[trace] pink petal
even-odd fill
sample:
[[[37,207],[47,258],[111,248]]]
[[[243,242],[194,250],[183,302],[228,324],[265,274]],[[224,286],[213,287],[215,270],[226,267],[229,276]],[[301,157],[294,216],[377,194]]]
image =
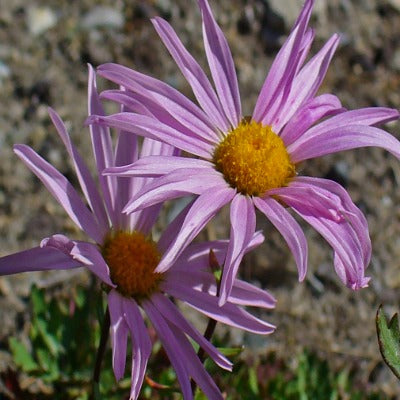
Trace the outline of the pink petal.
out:
[[[331,60],[336,49],[339,43],[339,36],[335,34],[331,38],[324,46],[300,71],[294,78],[290,93],[283,106],[275,116],[275,117],[271,124],[275,132],[280,132],[282,128],[305,102],[313,97],[319,88],[325,76]]]
[[[118,84],[131,91],[154,101],[164,108],[168,113],[182,125],[191,130],[194,135],[199,135],[207,140],[215,142],[216,138],[215,129],[204,112],[196,105],[177,90],[163,82],[140,73],[120,65],[119,64],[102,64],[97,70],[100,75]]]
[[[140,191],[125,207],[124,212],[133,212],[164,201],[190,194],[202,194],[214,187],[219,186],[227,189],[227,185],[220,174],[213,169],[203,168],[188,168],[175,170],[164,176],[156,179]]]
[[[168,324],[162,315],[153,304],[152,302],[147,300],[142,303],[143,308],[154,326],[176,374],[181,387],[184,400],[192,400],[193,398],[189,376],[189,365],[185,361],[184,349],[179,344],[176,339],[176,336],[172,333]]]
[[[193,289],[184,284],[181,284],[177,282],[168,281],[163,283],[163,289],[169,294],[185,302],[191,307],[213,319],[225,324],[254,333],[261,334],[269,334],[273,332],[275,328],[274,326],[255,317],[239,307],[228,302],[221,306],[218,305],[218,298],[207,293],[201,292]]]
[[[265,197],[264,199],[258,198],[253,199],[254,203],[260,211],[264,213],[266,216],[282,235],[285,239],[296,261],[300,281],[304,280],[307,269],[308,257],[308,248],[306,239],[302,230],[299,225],[286,209],[271,197]]]
[[[98,243],[102,242],[105,230],[101,228],[74,188],[65,177],[46,161],[30,148],[25,145],[14,145],[14,152],[24,163],[42,182],[79,228],[85,232],[94,240]]]
[[[164,295],[157,293],[152,296],[151,300],[152,302],[158,310],[169,323],[174,325],[182,332],[183,332],[189,336],[203,348],[214,362],[222,368],[231,371],[232,369],[232,363],[225,357],[207,340],[184,318],[176,306]]]
[[[217,186],[201,194],[189,210],[183,223],[180,231],[174,239],[170,246],[164,254],[155,272],[164,272],[170,268],[185,248],[197,235],[218,211],[233,198],[235,193],[233,189],[225,187]]]
[[[88,118],[86,123],[91,124],[105,126],[109,126],[149,138],[162,141],[168,144],[172,144],[176,147],[203,158],[210,159],[213,150],[213,146],[206,142],[194,136],[183,135],[177,130],[153,118],[143,115],[132,113],[120,113],[109,116],[92,116]]]
[[[57,249],[49,247],[35,247],[30,249],[9,255],[0,258],[0,275],[6,275],[19,273],[37,271],[73,269],[74,268],[83,267],[78,262]]]
[[[202,391],[208,400],[223,400],[224,398],[212,378],[207,372],[204,366],[195,352],[191,344],[183,333],[173,325],[169,323],[169,328],[171,329],[171,333],[175,336],[177,343],[180,347],[184,356],[184,360],[188,368],[189,373]]]
[[[76,260],[85,266],[100,279],[107,285],[112,287],[116,287],[113,283],[110,278],[109,269],[106,263],[98,249],[98,247],[90,243],[84,242],[80,242],[76,241],[71,251],[71,256]]]
[[[123,315],[122,302],[122,298],[116,290],[111,290],[108,295],[108,304],[110,316],[110,330],[112,353],[112,364],[115,377],[118,382],[124,375],[126,360],[128,332],[128,328]]]
[[[197,62],[185,48],[180,40],[168,22],[160,18],[156,17],[152,21],[155,28],[160,37],[174,59],[182,73],[189,83],[197,100],[215,126],[222,132],[227,132],[229,128],[229,123],[222,108],[221,104],[216,94],[205,73]]]
[[[118,220],[114,211],[114,196],[116,192],[116,178],[103,176],[102,172],[105,168],[114,166],[114,158],[112,142],[110,132],[108,128],[100,125],[89,125],[93,151],[97,167],[98,175],[103,196],[108,212],[114,226],[117,224]],[[91,65],[88,65],[89,72],[88,89],[88,115],[105,115],[104,111],[97,92],[96,83],[96,78],[95,73]]]
[[[198,0],[202,15],[203,21],[203,38],[208,62],[215,86],[221,103],[227,117],[231,123],[232,127],[236,127],[239,123],[241,119],[241,112],[240,97],[236,73],[234,64],[230,50],[224,34],[217,24],[213,16],[207,0]]]
[[[310,179],[312,178],[303,178],[294,180],[292,184],[286,187],[274,190],[274,194],[291,207],[304,219],[318,231],[332,247],[335,253],[334,260],[335,270],[344,284],[354,289],[365,287],[369,279],[363,275],[370,259],[371,245],[367,225],[364,215],[352,202],[346,191],[333,181]]]
[[[324,94],[311,99],[306,102],[298,109],[296,113],[285,126],[279,135],[287,146],[291,145],[295,141],[314,124],[321,119],[328,116],[345,111],[341,104],[340,100],[336,96],[329,94]]]
[[[140,390],[142,386],[147,365],[147,363],[151,353],[152,345],[146,326],[142,317],[138,306],[134,300],[121,297],[122,301],[122,306],[124,318],[131,334],[133,350],[131,377],[131,388],[130,399],[135,400],[139,397]]]
[[[304,60],[305,53],[303,52],[304,44],[307,49],[309,41],[304,42],[304,35],[308,35],[307,27],[310,17],[313,5],[313,0],[307,0],[295,25],[291,33],[277,55],[272,65],[258,97],[253,114],[253,119],[266,125],[270,125],[276,111],[281,107],[281,103],[287,96],[291,86],[294,76],[298,69],[300,62]]]
[[[230,215],[231,228],[230,233],[230,240],[224,265],[221,281],[220,299],[219,302],[220,305],[224,304],[227,300],[231,291],[241,261],[244,255],[245,250],[253,237],[255,232],[256,218],[254,206],[251,198],[237,193],[231,204]]]
[[[109,228],[108,218],[103,201],[98,191],[95,183],[85,163],[76,148],[71,141],[69,134],[63,122],[57,113],[53,109],[49,108],[48,109],[51,119],[56,128],[58,133],[64,144],[73,163],[82,190],[89,205],[96,217],[100,226],[104,232]]]
[[[395,137],[383,130],[375,127],[359,125],[349,125],[330,129],[332,130],[317,133],[311,137],[306,134],[287,149],[290,155],[292,162],[297,163],[309,159],[346,150],[363,147],[380,147],[393,154],[396,158],[400,159],[400,143]]]

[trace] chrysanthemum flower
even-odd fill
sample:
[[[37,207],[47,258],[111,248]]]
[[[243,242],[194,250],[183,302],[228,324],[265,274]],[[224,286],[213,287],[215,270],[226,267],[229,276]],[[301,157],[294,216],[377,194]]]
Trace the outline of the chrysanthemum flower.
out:
[[[231,363],[185,319],[170,297],[181,300],[204,315],[228,325],[258,334],[270,334],[275,327],[259,319],[244,310],[241,306],[274,307],[275,301],[270,294],[247,283],[237,280],[227,303],[221,308],[218,304],[216,280],[209,266],[209,257],[211,248],[218,262],[222,263],[228,249],[228,241],[217,241],[198,244],[187,247],[184,241],[180,250],[180,256],[167,272],[155,272],[164,252],[179,233],[181,224],[189,211],[184,209],[162,234],[157,243],[152,239],[150,231],[160,210],[159,205],[128,215],[121,212],[129,197],[141,190],[149,179],[120,179],[100,174],[105,167],[127,164],[146,156],[161,156],[172,155],[177,150],[172,147],[146,138],[139,153],[136,136],[119,131],[118,140],[114,151],[109,130],[96,126],[91,127],[93,149],[99,175],[102,196],[84,161],[72,143],[63,122],[55,112],[50,109],[50,116],[71,158],[89,209],[71,183],[59,172],[30,148],[24,145],[15,145],[15,152],[49,190],[75,223],[91,238],[91,242],[72,240],[60,234],[44,239],[38,247],[0,258],[0,276],[29,271],[70,269],[85,266],[108,287],[108,305],[111,323],[112,359],[114,371],[117,381],[124,375],[127,349],[127,341],[129,334],[132,342],[132,382],[130,400],[138,398],[152,346],[141,311],[143,310],[153,325],[174,368],[182,389],[184,399],[193,399],[190,378],[194,380],[209,399],[222,399],[222,395],[197,356],[189,338],[196,342],[220,367],[231,370]],[[90,68],[89,83],[89,115],[103,113],[96,89],[94,72]],[[256,233],[246,247],[247,251],[263,242],[262,234]]]
[[[223,271],[220,305],[227,300],[244,250],[252,237],[256,222],[255,209],[260,210],[282,234],[294,256],[298,268],[300,281],[304,279],[307,266],[307,243],[301,228],[289,212],[289,207],[317,230],[333,248],[335,269],[341,280],[350,288],[357,289],[367,286],[369,278],[365,276],[365,270],[370,261],[371,247],[366,219],[341,186],[330,180],[297,176],[297,166],[301,161],[344,150],[366,146],[379,146],[400,158],[400,143],[393,137],[375,125],[399,118],[398,110],[378,107],[348,111],[343,109],[337,97],[331,94],[316,95],[339,41],[338,35],[333,35],[314,57],[305,62],[314,37],[314,31],[308,27],[314,0],[307,0],[289,36],[277,55],[263,85],[251,117],[242,116],[238,83],[233,61],[226,39],[214,18],[207,0],[198,0],[202,15],[205,50],[214,86],[165,20],[156,18],[152,21],[156,30],[191,87],[200,107],[163,82],[116,64],[106,64],[99,67],[99,74],[123,87],[124,91],[105,91],[102,96],[130,107],[138,101],[150,110],[152,115],[128,112],[90,118],[88,122],[115,127],[176,146],[195,157],[150,157],[142,159],[129,166],[108,171],[121,176],[145,176],[158,177],[153,182],[135,195],[124,210],[130,212],[190,193],[199,195],[175,239],[160,261],[157,272],[166,271],[179,256],[181,241],[190,241],[223,206],[230,203],[231,239]]]

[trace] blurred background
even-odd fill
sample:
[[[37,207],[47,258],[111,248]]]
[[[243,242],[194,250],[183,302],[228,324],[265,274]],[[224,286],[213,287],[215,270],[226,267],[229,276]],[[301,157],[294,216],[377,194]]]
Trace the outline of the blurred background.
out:
[[[79,239],[81,234],[43,187],[14,155],[11,148],[14,143],[24,143],[31,146],[75,183],[73,171],[47,113],[47,106],[54,108],[64,120],[76,145],[92,167],[89,132],[83,125],[87,112],[87,63],[97,66],[106,62],[118,62],[165,81],[192,98],[190,89],[162,44],[150,22],[150,17],[161,16],[171,23],[185,44],[202,66],[207,66],[202,42],[200,14],[194,0],[31,0],[0,0],[0,256],[37,245],[43,237],[59,232]],[[373,247],[373,257],[367,274],[372,276],[370,287],[355,293],[343,287],[334,273],[331,249],[315,231],[303,224],[309,244],[309,268],[306,280],[299,285],[293,258],[278,232],[263,218],[259,218],[259,228],[264,230],[267,242],[246,258],[241,268],[243,277],[271,291],[278,300],[276,309],[265,317],[277,325],[277,332],[266,338],[218,329],[217,336],[226,340],[225,346],[246,344],[242,358],[249,361],[272,357],[275,368],[284,363],[289,371],[295,371],[305,348],[327,364],[332,371],[351,371],[351,384],[367,393],[378,392],[385,398],[400,399],[400,385],[382,362],[376,339],[375,314],[380,303],[391,316],[400,306],[400,162],[381,149],[361,149],[305,162],[299,169],[302,174],[334,179],[345,187],[354,201],[367,216]],[[316,52],[333,33],[340,32],[341,42],[320,92],[335,93],[347,108],[378,106],[400,107],[400,0],[316,0],[311,23],[317,34],[311,53]],[[288,34],[303,2],[298,0],[210,0],[211,7],[230,44],[237,69],[245,114],[250,114],[272,60]],[[13,379],[21,380],[24,375],[10,352],[9,339],[14,336],[28,343],[31,318],[31,285],[35,284],[51,295],[64,297],[91,283],[84,271],[18,275],[0,278],[0,399],[7,395],[7,378],[13,370]],[[224,238],[229,233],[225,222],[227,214],[225,209],[207,231],[209,238]],[[400,139],[400,123],[391,123],[385,127]],[[40,398],[40,386],[25,383],[26,389]],[[265,381],[272,372],[257,369],[257,379]],[[108,87],[106,82],[98,79],[99,89]],[[194,321],[203,327],[205,321]]]

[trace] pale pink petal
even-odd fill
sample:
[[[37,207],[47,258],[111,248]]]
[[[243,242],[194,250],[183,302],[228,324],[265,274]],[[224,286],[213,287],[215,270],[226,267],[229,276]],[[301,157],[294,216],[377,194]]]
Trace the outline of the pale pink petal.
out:
[[[305,4],[291,33],[275,58],[260,92],[253,114],[253,119],[266,125],[270,125],[276,111],[280,109],[282,102],[288,94],[295,74],[298,70],[300,62],[304,60],[304,54],[303,49],[308,47],[309,41],[304,42],[304,35],[306,34],[308,39],[307,27],[313,5],[313,0],[306,0]]]
[[[111,280],[110,277],[109,269],[97,246],[87,242],[81,242],[75,241],[74,246],[71,251],[71,256],[76,260],[85,266],[101,280],[106,284],[112,287],[116,287]]]
[[[341,104],[340,100],[336,96],[329,94],[324,94],[317,97],[310,99],[301,106],[279,134],[287,147],[301,137],[303,133],[307,131],[313,125],[322,118],[346,111]]]
[[[101,243],[105,232],[99,225],[90,211],[81,199],[79,195],[69,181],[50,164],[29,147],[25,145],[14,145],[14,152],[24,163],[41,181],[80,229],[87,233],[90,237],[98,243]]]
[[[228,302],[221,306],[218,305],[218,298],[202,292],[193,289],[177,282],[167,281],[162,284],[163,290],[173,296],[185,302],[190,306],[195,309],[211,318],[228,325],[254,333],[261,334],[269,334],[273,332],[275,328],[274,326],[255,317],[239,307]]]
[[[178,345],[179,345],[185,358],[184,360],[188,368],[189,373],[202,391],[208,400],[223,400],[224,398],[212,378],[208,373],[194,350],[192,345],[184,334],[172,324],[168,324],[172,334],[174,335]]]
[[[300,281],[304,280],[307,269],[308,257],[308,248],[306,239],[302,230],[299,225],[287,210],[272,197],[267,197],[263,198],[254,198],[253,201],[257,208],[266,215],[266,216],[282,235],[286,241],[295,259],[297,265]]]
[[[103,201],[98,191],[94,180],[81,156],[72,142],[65,126],[58,114],[53,109],[47,108],[51,119],[56,128],[59,135],[63,142],[74,165],[75,170],[82,190],[90,207],[95,215],[101,227],[104,231],[109,228],[109,223],[108,218]]]
[[[179,131],[153,118],[143,115],[128,112],[124,113],[114,114],[110,116],[92,116],[88,118],[86,123],[90,124],[113,127],[142,136],[161,141],[175,146],[183,150],[203,158],[211,159],[213,150],[213,146],[195,136],[182,135]]]
[[[169,247],[164,254],[159,264],[156,269],[156,272],[164,272],[171,267],[182,252],[204,227],[216,214],[220,209],[230,201],[231,201],[235,194],[234,190],[228,187],[216,186],[218,187],[211,188],[198,197],[188,212],[182,225],[181,229]]]
[[[117,90],[103,90],[99,95],[100,100],[110,100],[115,102],[125,107],[126,111],[141,114],[151,116],[155,115],[146,107],[145,102],[140,101],[141,99],[136,96],[131,92],[124,89]],[[160,107],[155,101],[148,99],[143,96],[144,99],[150,102],[151,101],[156,107]]]
[[[108,63],[99,66],[97,72],[102,76],[141,96],[145,96],[150,100],[156,101],[161,106],[182,125],[191,130],[193,134],[198,135],[209,141],[215,142],[217,136],[213,125],[205,113],[196,105],[177,90],[163,82],[130,69],[121,65]],[[148,108],[146,102],[144,107]]]
[[[151,300],[152,302],[158,310],[169,323],[174,325],[181,331],[189,336],[203,348],[214,362],[222,368],[231,371],[232,369],[232,363],[225,357],[207,340],[184,318],[176,306],[164,295],[157,293],[152,296]]]
[[[55,270],[74,269],[72,268],[82,267],[82,265],[78,262],[57,249],[49,247],[35,247],[30,249],[9,255],[0,258],[0,275],[6,275],[19,273],[36,271]]]
[[[240,97],[237,78],[234,64],[228,44],[224,35],[214,18],[207,0],[198,0],[202,15],[203,23],[203,36],[206,54],[212,77],[221,103],[226,115],[230,122],[232,127],[236,127],[239,123],[241,119],[241,110]]]
[[[115,175],[119,177],[159,177],[167,174],[175,170],[189,168],[189,169],[196,168],[213,168],[213,164],[205,160],[184,157],[158,156],[149,156],[141,158],[132,164],[107,169],[102,173]]]
[[[215,277],[209,270],[208,264],[204,258],[202,265],[200,266],[196,264],[194,269],[190,268],[194,265],[190,260],[187,264],[185,269],[183,263],[179,269],[171,268],[167,273],[167,281],[178,283],[202,292],[208,293],[213,296],[216,296],[217,292],[217,286]],[[235,280],[231,292],[228,298],[228,302],[234,304],[244,306],[252,306],[270,309],[270,308],[274,308],[276,301],[274,297],[266,291],[246,282],[236,279]]]
[[[353,289],[358,289],[366,286],[369,279],[363,275],[370,259],[371,245],[365,217],[352,202],[346,191],[337,184],[331,181],[326,184],[319,185],[317,181],[305,178],[293,181],[292,185],[271,191],[274,195],[291,207],[304,219],[318,231],[332,247],[334,251],[334,264],[336,272],[344,284]],[[331,186],[335,191],[328,190]]]
[[[222,108],[221,104],[216,94],[205,73],[197,62],[186,49],[168,22],[157,17],[152,20],[154,26],[160,37],[174,59],[182,73],[189,83],[198,102],[215,126],[222,132],[228,131],[229,127],[229,123]]]
[[[128,334],[129,332],[127,324],[124,317],[122,306],[122,297],[117,291],[111,290],[108,295],[108,304],[110,316],[110,332],[112,352],[112,364],[115,377],[118,382],[124,375],[125,367],[126,363],[127,345]]]
[[[153,302],[147,300],[142,303],[142,306],[148,316],[154,327],[170,360],[176,374],[181,387],[182,393],[184,400],[193,400],[193,397],[190,382],[188,368],[189,370],[189,366],[185,361],[184,351],[177,341],[175,336],[171,331],[167,323],[162,315],[152,303]]]
[[[130,399],[135,400],[138,398],[143,382],[148,360],[150,356],[152,348],[152,344],[139,308],[134,300],[121,297],[122,303],[123,315],[130,332],[132,340],[132,353],[131,388]]]
[[[334,53],[339,43],[339,36],[335,34],[331,38],[324,46],[299,72],[295,77],[289,94],[280,110],[276,114],[271,124],[275,132],[280,132],[282,128],[292,117],[295,113],[305,102],[313,97],[319,88],[325,76]]]
[[[232,201],[230,211],[230,220],[231,224],[230,235],[230,240],[224,265],[221,281],[220,299],[219,302],[220,305],[224,304],[227,300],[231,291],[241,261],[245,253],[245,250],[253,237],[255,232],[256,220],[255,209],[253,203],[252,198],[245,196],[241,194],[237,194]]]
[[[114,155],[110,131],[108,127],[96,125],[89,126],[93,151],[95,158],[99,180],[105,203],[111,220],[114,226],[118,222],[116,213],[114,211],[114,198],[116,191],[116,178],[103,176],[102,172],[105,168],[114,166]],[[104,111],[97,92],[95,73],[91,65],[88,65],[89,78],[88,81],[88,115],[105,115]]]
[[[188,168],[175,170],[164,176],[156,179],[148,185],[133,198],[132,198],[123,211],[128,213],[139,210],[158,203],[185,195],[192,194],[202,194],[217,186],[224,188],[229,188],[221,175],[213,169],[201,168]]]
[[[400,159],[400,142],[394,136],[383,130],[375,127],[359,125],[349,125],[336,128],[332,127],[331,130],[320,133],[315,133],[312,137],[306,134],[287,149],[290,155],[292,162],[297,163],[312,158],[319,157],[324,155],[346,150],[363,147],[380,147],[393,154],[396,158]]]

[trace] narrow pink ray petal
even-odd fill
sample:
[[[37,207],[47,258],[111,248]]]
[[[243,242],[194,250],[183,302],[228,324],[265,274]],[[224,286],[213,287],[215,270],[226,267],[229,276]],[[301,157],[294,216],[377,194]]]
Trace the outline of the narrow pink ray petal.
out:
[[[127,344],[128,334],[129,332],[128,327],[124,318],[122,306],[122,297],[117,291],[111,290],[108,295],[108,304],[110,316],[110,332],[112,352],[112,364],[115,377],[117,381],[123,378],[126,364]]]
[[[196,290],[216,296],[217,290],[215,276],[210,272],[205,259],[202,260],[204,261],[200,267],[196,261],[195,269],[192,269],[192,261],[189,261],[185,269],[183,263],[179,269],[172,268],[167,272],[168,276],[168,280],[190,287]],[[233,304],[245,306],[252,306],[270,309],[275,307],[276,301],[274,297],[266,291],[246,282],[236,279],[233,285],[232,290],[228,298],[228,302]]]
[[[35,247],[30,249],[9,255],[0,258],[0,275],[7,275],[25,272],[53,270],[60,270],[77,268],[83,266],[78,262],[55,248],[47,247]]]
[[[88,242],[84,242],[74,241],[74,246],[71,251],[71,256],[76,260],[85,266],[101,280],[107,285],[112,287],[116,287],[111,280],[110,277],[109,269],[106,263],[98,249],[98,247]]]
[[[145,115],[150,116],[154,116],[141,100],[139,96],[139,98],[134,94],[124,89],[117,90],[103,90],[99,95],[100,100],[110,100],[115,102],[125,107],[127,112],[131,112]],[[160,107],[155,101],[149,100],[144,96],[142,97],[156,106],[156,107]]]
[[[29,147],[25,145],[14,145],[14,151],[16,154],[33,173],[42,181],[45,186],[63,208],[78,227],[84,231],[94,240],[98,243],[101,243],[105,230],[101,228],[90,211],[83,202],[79,195],[69,181],[50,164],[41,157],[33,150]]]
[[[160,122],[153,118],[143,115],[132,113],[120,113],[109,116],[92,116],[87,119],[86,123],[95,125],[108,126],[167,143],[173,143],[176,147],[193,154],[210,160],[213,148],[210,144],[193,137],[183,135],[178,131]]]
[[[215,186],[217,187],[212,187],[201,195],[198,198],[193,204],[187,214],[180,231],[164,254],[159,264],[156,269],[156,272],[164,272],[170,268],[179,256],[183,250],[198,234],[217,212],[233,198],[235,194],[234,190],[228,187]]]
[[[230,233],[230,240],[224,265],[221,281],[221,286],[219,304],[222,305],[227,301],[237,274],[238,269],[244,255],[246,248],[255,234],[256,218],[255,211],[252,199],[241,194],[237,194],[234,198],[231,204],[230,213],[231,228]]]
[[[290,155],[292,162],[297,163],[309,159],[341,151],[363,147],[380,147],[393,154],[396,158],[400,159],[400,143],[395,137],[383,130],[375,127],[359,125],[350,125],[336,128],[331,128],[331,130],[316,133],[311,137],[305,135],[287,148]]]
[[[334,193],[316,184],[313,180],[308,181],[303,178],[287,187],[274,190],[275,194],[284,202],[291,207],[323,236],[332,247],[335,253],[334,260],[335,270],[344,284],[353,289],[359,289],[365,286],[368,279],[364,275],[370,257],[371,245],[364,216],[351,201],[349,197],[339,185],[332,182],[328,184],[335,187]],[[320,212],[325,209],[325,212]]]
[[[159,293],[157,293],[152,296],[151,300],[152,302],[158,310],[169,323],[174,325],[181,331],[189,336],[203,348],[214,362],[222,368],[231,371],[232,369],[232,363],[225,357],[207,340],[184,318],[177,307],[165,296]]]
[[[136,302],[132,299],[121,297],[122,301],[122,306],[124,318],[131,334],[133,351],[132,357],[131,388],[130,399],[134,400],[138,399],[143,382],[148,360],[150,356],[152,348],[152,344],[145,324],[140,312],[140,310]]]
[[[322,118],[346,111],[342,106],[340,101],[336,96],[329,94],[324,94],[317,97],[310,99],[301,106],[279,134],[287,147],[293,143],[302,136],[302,134],[308,130],[313,125]]]
[[[228,302],[221,306],[218,305],[218,298],[202,292],[193,289],[177,282],[167,281],[169,282],[163,282],[162,286],[165,292],[183,301],[193,308],[213,319],[225,324],[254,333],[261,334],[269,334],[273,332],[276,327],[255,317],[241,308]]]
[[[142,306],[156,330],[158,335],[175,371],[182,390],[184,400],[193,400],[193,397],[190,382],[188,369],[189,367],[185,361],[184,351],[177,341],[175,336],[171,331],[167,323],[162,315],[152,303],[153,302],[147,300],[142,303]]]
[[[114,196],[116,192],[116,178],[102,176],[102,172],[105,168],[114,166],[114,156],[111,135],[108,127],[96,125],[89,126],[93,151],[95,158],[99,180],[104,199],[108,212],[108,213],[113,225],[117,225],[117,216],[114,211]],[[89,78],[88,81],[88,115],[105,115],[104,111],[97,92],[95,73],[91,65],[88,65]]]
[[[311,14],[314,0],[307,0],[295,25],[291,33],[278,53],[270,69],[260,92],[253,114],[253,119],[266,125],[270,125],[276,110],[280,108],[284,93],[289,91],[294,75],[298,70],[300,61],[303,61],[305,55],[302,51],[304,48],[304,36],[307,32],[307,27]]]
[[[53,109],[49,108],[48,111],[51,119],[56,128],[58,133],[64,144],[73,163],[82,190],[89,205],[96,217],[99,224],[103,231],[109,228],[109,223],[108,218],[103,201],[97,189],[95,182],[82,158],[76,148],[71,141],[69,134],[63,122],[57,113]]]
[[[207,399],[212,400],[223,400],[224,398],[212,378],[207,372],[202,363],[195,352],[191,344],[183,333],[172,324],[168,324],[172,334],[174,335],[178,344],[183,351],[181,352],[185,357],[185,361],[188,368],[189,373],[202,391],[203,391]]]
[[[103,171],[104,174],[110,174],[122,177],[159,177],[165,175],[178,169],[193,168],[213,168],[213,164],[205,160],[184,157],[158,156],[148,156],[141,158],[132,164],[119,167],[109,168]]]
[[[217,24],[214,18],[207,0],[198,0],[202,15],[203,21],[203,34],[204,44],[208,62],[213,80],[221,103],[227,117],[231,123],[232,127],[236,127],[239,123],[241,119],[241,109],[239,89],[235,68],[231,52],[223,32]]]
[[[298,270],[299,277],[299,281],[303,281],[307,270],[308,258],[308,248],[306,239],[302,230],[299,225],[286,209],[271,197],[267,197],[263,198],[254,198],[253,201],[257,208],[266,216],[282,235],[286,241],[295,259]]]
[[[271,124],[275,132],[280,132],[282,128],[292,117],[295,113],[305,102],[313,97],[319,88],[325,76],[330,63],[336,49],[339,43],[339,36],[335,34],[327,41],[323,47],[299,72],[295,77],[289,94],[284,103],[284,104],[276,114]]]
[[[175,170],[164,176],[156,179],[136,195],[125,207],[124,212],[131,212],[146,208],[146,207],[188,194],[202,194],[217,186],[227,190],[229,187],[221,175],[213,169],[201,168],[188,168]]]
[[[205,113],[196,105],[177,90],[161,81],[150,77],[120,65],[110,63],[99,66],[97,70],[99,75],[116,83],[133,92],[157,102],[160,105],[181,124],[189,129],[194,133],[200,135],[205,139],[215,141],[217,137],[214,127]]]
[[[189,83],[198,102],[213,123],[220,131],[225,132],[229,130],[229,123],[226,117],[220,102],[212,86],[203,70],[197,62],[186,49],[168,22],[156,16],[152,21],[155,28],[161,39],[174,59],[182,73]]]

